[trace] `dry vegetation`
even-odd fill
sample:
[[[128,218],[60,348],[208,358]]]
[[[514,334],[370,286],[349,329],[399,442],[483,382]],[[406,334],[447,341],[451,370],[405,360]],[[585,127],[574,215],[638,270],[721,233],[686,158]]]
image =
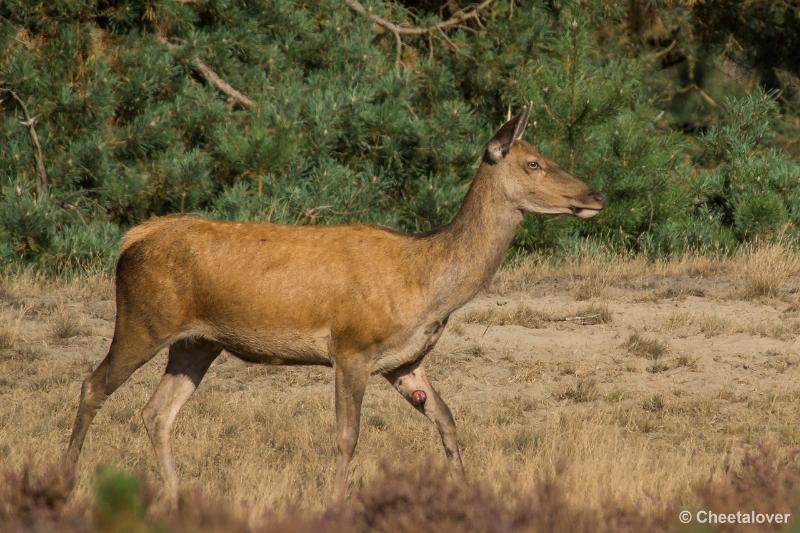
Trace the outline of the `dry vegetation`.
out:
[[[225,503],[193,491],[184,493],[178,508],[170,509],[159,504],[154,487],[129,474],[111,469],[102,471],[95,477],[95,500],[69,501],[72,478],[57,466],[33,471],[28,465],[17,471],[9,471],[0,487],[0,524],[5,532],[57,530],[62,533],[101,531],[150,532],[305,532],[326,533],[361,532],[402,533],[419,531],[501,533],[545,532],[566,533],[607,533],[682,530],[674,525],[679,507],[676,502],[660,510],[643,510],[632,504],[606,499],[600,508],[571,503],[557,476],[537,479],[535,489],[525,492],[509,490],[502,494],[476,482],[465,487],[454,486],[440,467],[429,465],[424,468],[383,467],[367,485],[355,491],[345,509],[330,508],[324,514],[309,513],[298,507],[279,513],[266,512],[254,520],[248,520]],[[696,509],[726,510],[756,509],[764,513],[783,513],[796,507],[800,473],[797,461],[778,457],[772,448],[763,448],[745,454],[735,470],[729,470],[719,480],[702,482],[695,489]],[[765,527],[723,526],[724,531],[761,531]],[[643,409],[659,411],[664,407],[655,396],[651,404],[643,402]]]
[[[218,523],[217,530],[286,526],[283,530],[419,530],[423,521],[434,530],[592,530],[629,531],[676,529],[676,509],[706,505],[725,510],[792,511],[800,470],[795,454],[800,444],[800,264],[797,253],[772,245],[727,257],[689,256],[661,263],[638,257],[599,257],[586,254],[559,264],[533,258],[502,271],[486,294],[456,314],[426,366],[455,413],[471,488],[460,491],[436,479],[443,459],[435,429],[376,377],[365,398],[362,434],[353,468],[353,506],[346,516],[325,510],[331,487],[334,454],[332,373],[324,368],[253,367],[224,354],[179,416],[174,437],[176,458],[190,500],[205,503],[186,506],[177,514],[160,514],[156,504],[146,516],[175,530],[192,530],[191,524]],[[110,464],[156,479],[152,454],[138,415],[163,372],[164,354],[138,371],[105,405],[88,436],[74,495],[64,503],[59,483],[41,488],[37,476],[22,476],[24,464],[35,472],[59,457],[66,445],[83,377],[105,355],[113,328],[114,309],[112,283],[101,275],[61,284],[20,272],[0,278],[0,462],[11,472],[0,506],[0,521],[41,507],[44,518],[86,524],[86,512],[101,520],[100,510],[88,511],[95,467]],[[142,507],[155,498],[155,492],[144,492]],[[752,455],[762,444],[771,452]],[[208,501],[222,502],[223,512]]]
[[[657,360],[663,356],[668,350],[667,345],[662,341],[658,339],[652,339],[641,336],[638,332],[633,332],[627,339],[623,345],[631,354],[653,360]]]

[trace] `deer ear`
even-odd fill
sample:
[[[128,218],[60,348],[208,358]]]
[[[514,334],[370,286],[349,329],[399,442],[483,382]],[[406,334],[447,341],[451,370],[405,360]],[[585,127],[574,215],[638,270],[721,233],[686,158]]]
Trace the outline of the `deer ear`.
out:
[[[487,144],[484,156],[484,160],[492,164],[497,163],[506,156],[510,149],[513,142],[521,137],[527,124],[531,105],[531,101],[523,107],[519,114],[504,124]]]

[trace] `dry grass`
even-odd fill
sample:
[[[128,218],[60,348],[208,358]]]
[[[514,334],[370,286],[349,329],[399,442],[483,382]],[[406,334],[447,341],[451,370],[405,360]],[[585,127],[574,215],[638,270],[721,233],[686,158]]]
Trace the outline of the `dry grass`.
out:
[[[668,347],[664,342],[658,339],[644,337],[637,332],[630,334],[622,346],[627,349],[630,354],[652,360],[657,360],[667,353]]]
[[[564,318],[565,322],[571,320],[581,324],[606,324],[612,322],[613,318],[613,315],[607,304],[592,304],[586,307],[579,308],[574,315]]]
[[[800,257],[785,245],[778,243],[755,247],[746,247],[739,251],[735,258],[738,267],[735,274],[740,288],[740,296],[745,299],[765,297],[776,297],[790,278],[800,276]]]
[[[80,315],[73,310],[68,308],[64,304],[59,304],[52,315],[51,328],[51,335],[56,340],[62,340],[71,338],[83,334],[86,330],[84,322]]]
[[[755,336],[768,337],[784,340],[791,340],[797,338],[800,333],[800,320],[780,316],[773,319],[763,320],[755,322],[742,320],[736,317],[732,318],[722,317],[713,312],[700,313],[688,311],[677,311],[667,317],[658,330],[664,333],[669,333],[681,337],[700,335],[711,337],[741,333]]]
[[[647,372],[654,373],[652,374],[668,371],[671,367],[663,361],[656,360],[650,365],[646,368]]]
[[[531,256],[500,272],[491,288],[492,292],[503,295],[537,290],[538,285],[556,280],[565,282],[578,299],[584,298],[603,297],[614,287],[634,288],[646,288],[654,279],[663,278],[679,279],[686,278],[699,279],[721,276],[729,277],[747,259],[746,255],[732,257],[726,256],[689,254],[667,260],[653,260],[642,256],[600,252],[588,249],[569,258],[555,260],[547,256]],[[791,254],[787,252],[787,261]]]
[[[581,403],[593,401],[599,397],[600,393],[597,386],[597,381],[592,378],[583,377],[578,379],[573,383],[568,385],[562,390],[554,395],[557,400],[570,400]]]
[[[771,337],[784,340],[791,340],[800,337],[800,320],[787,318],[783,318],[766,323],[762,322],[755,324],[749,324],[739,329],[739,331],[766,337]]]
[[[594,525],[608,502],[650,517],[670,517],[664,528],[640,523],[615,530],[666,530],[677,526],[672,510],[704,501],[694,488],[701,484],[725,485],[728,476],[741,472],[754,443],[769,442],[775,464],[789,465],[800,440],[800,360],[795,333],[799,319],[789,302],[796,299],[797,274],[791,273],[792,255],[770,255],[789,272],[768,295],[744,300],[737,288],[750,258],[688,256],[668,263],[637,258],[581,257],[561,265],[532,260],[500,273],[491,293],[457,314],[426,363],[429,375],[453,410],[469,478],[488,506],[482,507],[471,497],[445,491],[456,501],[508,518],[508,509],[494,507],[496,502],[514,502],[519,495],[536,499],[547,483],[557,479],[559,507],[541,507],[577,532],[591,529],[566,520],[567,510]],[[188,492],[225,504],[235,524],[263,524],[264,512],[320,518],[331,492],[335,453],[332,373],[326,369],[253,366],[222,355],[178,418],[173,438],[176,460]],[[83,377],[105,356],[113,327],[112,282],[102,278],[66,283],[18,273],[0,276],[0,316],[9,341],[0,350],[0,452],[0,463],[18,473],[29,461],[35,468],[59,456],[65,448]],[[417,469],[433,473],[445,462],[435,428],[399,397],[382,378],[373,378],[365,398],[362,432],[351,475],[354,498],[378,515],[379,506],[414,506],[405,481],[386,482],[382,465],[387,460],[410,475],[413,488]],[[107,401],[91,429],[76,479],[75,507],[90,495],[96,465],[117,465],[156,480],[153,454],[138,415],[160,378],[166,356],[158,355]],[[575,303],[576,288],[590,279],[604,279],[605,295],[590,303]],[[403,527],[385,517],[374,528]],[[419,494],[446,508],[425,486]],[[480,522],[454,522],[465,528]]]
[[[177,510],[160,506],[153,486],[133,475],[106,469],[96,476],[95,499],[69,503],[70,476],[60,468],[34,469],[29,466],[5,472],[5,485],[0,487],[0,527],[5,531],[59,531],[63,533],[123,531],[224,532],[296,532],[335,533],[350,532],[409,533],[423,530],[450,533],[465,531],[512,533],[534,532],[573,533],[607,533],[669,532],[686,529],[675,524],[679,509],[688,509],[680,499],[671,499],[661,508],[644,511],[632,503],[606,496],[600,507],[571,502],[561,477],[570,467],[561,463],[554,475],[539,475],[533,488],[499,495],[481,485],[458,486],[449,481],[441,467],[408,468],[384,466],[376,478],[354,492],[348,510],[329,508],[322,513],[294,509],[282,515],[266,513],[250,519],[231,510],[225,503],[196,492],[185,492]],[[797,508],[800,471],[796,460],[786,458],[767,446],[751,451],[716,480],[704,480],[692,489],[693,510],[701,509],[719,514],[754,511],[791,517],[791,511]],[[517,433],[516,451],[536,449],[538,440],[525,433]],[[761,531],[762,527],[724,525],[724,531]],[[769,528],[794,531],[796,522]],[[663,405],[654,399],[655,412],[663,410]],[[702,531],[715,531],[707,526]]]
[[[549,322],[557,321],[558,317],[551,313],[540,310],[534,309],[526,305],[519,305],[510,309],[502,308],[488,309],[481,311],[476,311],[468,313],[462,316],[461,320],[466,323],[473,323],[496,326],[515,325],[536,329],[544,327]]]
[[[605,298],[608,292],[609,280],[602,272],[588,274],[586,278],[581,281],[579,285],[575,288],[574,293],[576,300],[588,300]]]
[[[686,336],[697,335],[701,334],[707,337],[712,337],[727,333],[736,333],[738,330],[731,321],[713,313],[699,313],[688,311],[678,311],[669,316],[661,328],[663,332]]]
[[[693,358],[683,354],[674,359],[674,367],[683,367],[694,370],[698,369],[698,358]]]
[[[9,348],[13,348],[19,338],[21,329],[21,324],[26,311],[23,307],[14,314],[13,312],[0,315],[0,349]]]
[[[784,241],[743,247],[733,255],[721,255],[688,253],[677,258],[652,260],[642,256],[602,252],[588,248],[567,259],[555,260],[547,256],[532,256],[501,272],[496,278],[491,288],[494,293],[504,295],[520,292],[536,291],[539,285],[557,280],[559,286],[565,284],[577,299],[605,298],[614,292],[615,288],[657,288],[645,297],[655,300],[667,298],[704,297],[713,291],[699,286],[705,280],[723,279],[731,286],[724,295],[730,298],[752,299],[790,294],[800,290],[800,253]],[[670,280],[670,285],[659,286],[661,280]]]
[[[567,311],[546,311],[533,308],[527,305],[518,305],[510,308],[502,307],[490,308],[479,311],[474,311],[463,314],[461,318],[461,322],[481,324],[489,326],[500,326],[515,325],[535,329],[545,328],[549,323],[561,322],[582,325],[604,324],[612,321],[613,316],[607,304],[591,304],[586,306],[571,309]]]
[[[665,405],[663,396],[661,394],[657,394],[645,399],[642,403],[642,408],[646,411],[655,412],[659,412],[663,410]]]

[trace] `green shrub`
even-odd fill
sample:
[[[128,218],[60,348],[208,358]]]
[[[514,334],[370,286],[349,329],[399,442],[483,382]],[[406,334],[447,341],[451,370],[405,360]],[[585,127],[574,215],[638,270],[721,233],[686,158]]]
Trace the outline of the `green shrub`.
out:
[[[144,493],[143,483],[139,477],[133,474],[114,469],[108,468],[99,472],[94,480],[95,511],[98,531],[119,531],[144,532],[153,530],[146,522],[145,517],[148,503]]]

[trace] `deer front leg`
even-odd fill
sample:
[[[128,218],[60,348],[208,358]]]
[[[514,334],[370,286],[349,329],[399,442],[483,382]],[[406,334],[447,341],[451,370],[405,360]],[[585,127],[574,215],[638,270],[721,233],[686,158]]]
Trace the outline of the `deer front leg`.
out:
[[[336,365],[335,380],[335,400],[338,456],[334,484],[333,500],[335,504],[342,504],[346,497],[348,469],[359,437],[361,407],[364,393],[369,376],[369,371],[361,368],[360,366]]]
[[[432,421],[437,426],[453,478],[457,483],[463,483],[465,478],[457,437],[456,426],[449,408],[427,379],[423,367],[419,365],[411,366],[383,375],[410,404]]]

